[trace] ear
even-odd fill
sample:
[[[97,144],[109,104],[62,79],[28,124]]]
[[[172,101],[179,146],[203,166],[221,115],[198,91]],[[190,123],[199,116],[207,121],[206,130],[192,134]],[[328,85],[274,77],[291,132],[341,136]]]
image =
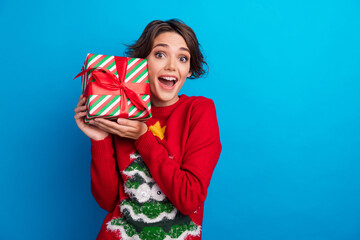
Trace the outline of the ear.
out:
[[[188,78],[192,75],[192,71],[191,71],[187,74],[187,78]]]

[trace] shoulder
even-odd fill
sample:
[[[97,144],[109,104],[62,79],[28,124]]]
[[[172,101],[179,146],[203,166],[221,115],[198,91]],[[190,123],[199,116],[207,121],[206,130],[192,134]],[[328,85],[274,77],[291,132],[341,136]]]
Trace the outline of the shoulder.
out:
[[[209,141],[210,138],[212,142],[213,141],[219,141],[219,130],[216,111],[214,101],[208,98],[200,96],[189,97],[185,96],[186,97],[185,101],[187,106],[187,115],[186,115],[189,125],[189,133],[196,137],[196,140],[198,143],[202,141]]]
[[[208,121],[212,119],[216,120],[216,111],[214,102],[210,99],[202,96],[193,96],[189,97],[185,95],[182,95],[181,98],[183,98],[182,101],[181,105],[183,105],[181,108],[186,112],[189,118],[190,122],[195,123],[203,121]]]
[[[213,100],[210,99],[202,96],[191,96],[181,95],[181,98],[183,98],[182,104],[183,104],[190,110],[201,110],[201,109],[205,110],[210,108],[211,109],[215,109],[215,105],[213,101]]]

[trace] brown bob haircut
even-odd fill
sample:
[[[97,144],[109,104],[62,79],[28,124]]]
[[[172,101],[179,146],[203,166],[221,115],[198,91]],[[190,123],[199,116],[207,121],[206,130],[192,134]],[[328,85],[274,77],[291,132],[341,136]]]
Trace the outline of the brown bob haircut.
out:
[[[183,37],[190,51],[190,70],[193,74],[188,78],[193,79],[199,78],[205,74],[204,66],[208,66],[200,49],[200,45],[194,32],[190,27],[180,20],[176,19],[171,19],[167,21],[155,20],[149,23],[145,28],[139,39],[132,45],[127,45],[127,49],[125,52],[126,55],[130,57],[145,58],[149,55],[152,49],[153,43],[155,38],[162,33],[167,32],[175,32]]]

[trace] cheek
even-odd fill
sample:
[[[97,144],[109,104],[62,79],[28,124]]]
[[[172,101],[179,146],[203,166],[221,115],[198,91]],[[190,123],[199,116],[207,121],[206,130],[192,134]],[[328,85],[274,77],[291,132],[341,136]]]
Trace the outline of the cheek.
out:
[[[159,69],[159,64],[156,60],[152,58],[148,58],[148,71],[149,79],[154,78]]]
[[[184,65],[181,69],[182,76],[186,78],[188,77],[190,70],[190,65]]]
[[[148,75],[150,83],[154,80],[153,79],[155,76],[156,75],[154,69],[151,65],[152,64],[148,64]]]

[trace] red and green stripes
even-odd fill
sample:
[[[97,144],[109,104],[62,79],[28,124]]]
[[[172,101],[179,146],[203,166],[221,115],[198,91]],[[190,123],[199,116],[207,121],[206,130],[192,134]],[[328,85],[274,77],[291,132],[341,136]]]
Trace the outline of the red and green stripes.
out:
[[[119,114],[120,108],[120,103],[119,105],[120,99],[120,95],[92,95],[89,97],[88,106],[88,111],[90,116],[102,117],[103,116],[116,116]]]
[[[120,95],[90,95],[87,102],[88,113],[86,117],[85,122],[87,122],[91,119],[98,117],[108,118],[112,119],[116,119],[120,114],[120,104],[127,104],[129,107],[129,119],[140,119],[145,120],[151,118],[151,104],[149,95],[144,95],[140,97],[146,104],[147,109],[141,110],[137,109],[128,98],[126,103],[120,103]]]
[[[142,110],[138,110],[129,100],[127,101],[129,105],[129,119],[147,119],[151,117],[151,108],[150,95],[148,95],[144,94],[144,95],[140,97],[146,104],[146,109]]]
[[[128,58],[127,71],[126,73],[125,82],[130,82],[141,83],[143,82],[148,83],[148,76],[147,63],[146,59],[136,58]],[[114,56],[105,55],[97,54],[88,54],[82,70],[85,70],[91,68],[103,68],[107,69],[118,77],[118,73],[116,67]],[[92,78],[91,72],[84,75],[82,79],[82,86],[83,92],[88,83]]]
[[[114,60],[114,56],[103,55],[97,54],[88,54],[86,61],[84,65],[84,70],[91,68],[103,68],[107,69],[113,73],[117,72],[116,71],[115,61]],[[92,78],[92,72],[85,74],[83,84],[83,90],[84,92],[85,88],[88,83]]]
[[[129,116],[128,118],[133,119],[145,120],[151,117],[151,110],[150,95],[143,94],[139,94],[139,97],[143,100],[146,105],[146,110],[138,110],[128,99],[126,103],[120,102],[120,95],[92,95],[88,97],[87,105],[88,107],[88,113],[84,120],[87,122],[91,119],[98,117],[112,119],[116,119],[120,114],[120,104],[128,104]],[[142,83],[148,83],[148,72],[146,59],[136,58],[127,58],[127,67],[125,79],[123,81],[127,82]],[[107,69],[118,77],[119,76],[116,68],[115,57],[113,56],[97,54],[88,54],[82,69],[83,70],[91,68],[103,68]],[[91,71],[82,76],[82,84],[83,94],[89,82],[93,79]]]
[[[146,59],[134,58],[132,58],[128,60],[127,71],[125,78],[125,82],[136,82],[134,83],[148,82],[148,76],[147,63]]]

